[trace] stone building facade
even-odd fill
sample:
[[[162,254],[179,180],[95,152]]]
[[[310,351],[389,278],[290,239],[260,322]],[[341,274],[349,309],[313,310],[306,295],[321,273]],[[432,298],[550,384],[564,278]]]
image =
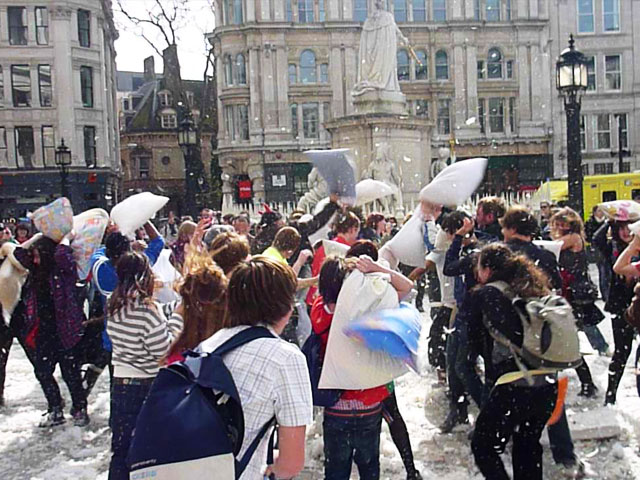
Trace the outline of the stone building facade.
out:
[[[115,41],[117,35],[112,16],[111,3],[105,0],[59,1],[0,1],[0,209],[3,216],[17,216],[49,201],[60,194],[60,177],[54,161],[56,148],[63,139],[73,154],[68,181],[71,200],[77,211],[94,206],[109,207],[117,201],[120,169],[119,141],[116,116]]]
[[[453,146],[458,159],[485,155],[491,158],[486,191],[505,191],[538,184],[553,173],[552,145],[553,121],[551,96],[555,95],[549,21],[550,13],[548,0],[388,0],[387,5],[404,35],[409,39],[416,55],[406,49],[398,50],[398,75],[410,114],[431,121],[431,148],[422,153],[428,161],[438,158],[438,149]],[[333,143],[324,125],[332,120],[355,113],[351,93],[356,78],[361,25],[374,6],[374,0],[217,0],[216,17],[222,21],[209,36],[217,57],[219,122],[218,153],[225,180],[225,202],[239,201],[239,182],[252,181],[252,201],[294,201],[305,188],[309,166],[301,152],[313,148],[327,148]]]

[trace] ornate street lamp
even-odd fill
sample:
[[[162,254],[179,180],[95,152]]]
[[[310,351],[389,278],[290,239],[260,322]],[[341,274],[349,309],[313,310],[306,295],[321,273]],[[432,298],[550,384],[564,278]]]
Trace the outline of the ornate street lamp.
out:
[[[61,195],[68,198],[67,180],[69,168],[72,162],[72,158],[70,149],[65,145],[63,137],[60,144],[55,151],[55,163],[58,168],[60,172],[61,186]]]
[[[178,130],[178,145],[182,148],[185,160],[185,201],[187,213],[195,218],[197,214],[196,194],[198,187],[196,174],[194,170],[193,149],[197,143],[197,133],[194,127],[194,123],[189,114],[186,114],[184,118],[180,123]]]
[[[563,96],[567,120],[567,155],[569,198],[570,206],[581,215],[583,214],[583,177],[581,161],[580,124],[580,94],[586,90],[588,85],[587,70],[587,61],[584,55],[575,49],[573,36],[571,33],[569,41],[569,47],[562,52],[556,63],[556,87]]]

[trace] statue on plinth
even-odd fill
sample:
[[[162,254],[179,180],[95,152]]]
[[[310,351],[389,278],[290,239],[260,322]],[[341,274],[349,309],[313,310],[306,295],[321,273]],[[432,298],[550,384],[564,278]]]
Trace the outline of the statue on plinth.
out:
[[[368,91],[381,91],[401,93],[397,77],[397,44],[398,40],[403,45],[409,46],[409,42],[396,25],[393,14],[385,10],[383,0],[376,0],[374,12],[364,22],[360,41],[359,54],[359,62],[357,70],[357,81],[352,93],[356,97]]]
[[[316,204],[321,200],[325,198],[329,195],[328,186],[325,180],[319,173],[315,166],[309,173],[307,185],[309,190],[298,202],[297,208],[305,211],[312,212]]]
[[[373,158],[363,173],[361,179],[371,179],[383,182],[391,187],[395,192],[393,195],[379,199],[383,211],[392,214],[403,210],[402,192],[401,177],[398,166],[392,157],[391,147],[387,142],[382,142],[375,147]]]

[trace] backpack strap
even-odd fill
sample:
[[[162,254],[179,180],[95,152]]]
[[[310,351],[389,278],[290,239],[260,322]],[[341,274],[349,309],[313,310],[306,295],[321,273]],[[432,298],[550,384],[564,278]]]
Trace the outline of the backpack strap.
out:
[[[229,339],[212,352],[210,355],[221,356],[229,352],[254,340],[262,338],[276,338],[266,327],[251,327],[241,331]]]
[[[236,478],[240,478],[256,451],[260,443],[271,428],[276,426],[276,417],[274,416],[261,428],[256,437],[251,443],[242,457],[236,464]],[[273,463],[273,456],[274,440],[275,428],[270,437],[268,448],[268,456],[267,463],[269,464]]]

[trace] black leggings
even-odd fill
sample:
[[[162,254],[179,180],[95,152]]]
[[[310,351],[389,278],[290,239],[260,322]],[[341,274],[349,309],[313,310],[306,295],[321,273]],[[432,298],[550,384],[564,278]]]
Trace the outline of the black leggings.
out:
[[[416,472],[410,440],[405,422],[402,417],[398,407],[395,392],[392,392],[390,396],[385,399],[382,403],[382,414],[384,419],[387,423],[394,443],[397,447],[408,475],[410,475]]]
[[[593,381],[590,369],[584,357],[582,357],[582,363],[577,367],[575,369],[581,383],[581,384],[585,385],[589,384],[593,384]]]
[[[615,349],[609,367],[609,377],[608,386],[605,398],[605,403],[615,404],[617,391],[625,367],[630,353],[635,331],[625,320],[622,315],[616,315],[612,317],[612,327]]]

